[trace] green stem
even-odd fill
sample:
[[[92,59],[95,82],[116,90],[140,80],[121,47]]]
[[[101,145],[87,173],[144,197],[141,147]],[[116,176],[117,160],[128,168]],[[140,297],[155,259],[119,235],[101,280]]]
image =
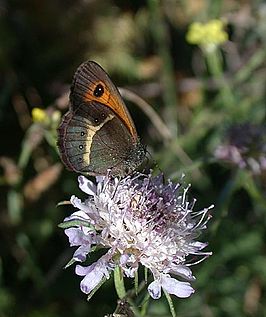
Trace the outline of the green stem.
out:
[[[207,65],[210,73],[219,83],[220,90],[220,94],[222,98],[223,102],[223,106],[228,109],[232,109],[232,107],[235,103],[235,99],[230,87],[227,81],[224,76],[223,69],[223,64],[222,57],[221,53],[218,48],[216,48],[210,51],[204,50],[206,58]]]
[[[168,302],[170,310],[172,317],[176,317],[177,316],[175,310],[173,302],[171,297],[165,290],[164,293]]]
[[[134,284],[136,296],[138,294],[139,280],[138,275],[138,271],[136,271],[134,275]]]

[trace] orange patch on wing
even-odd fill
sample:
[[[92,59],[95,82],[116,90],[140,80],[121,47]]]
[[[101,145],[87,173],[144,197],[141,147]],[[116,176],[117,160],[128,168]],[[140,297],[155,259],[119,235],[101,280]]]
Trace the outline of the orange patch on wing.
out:
[[[84,100],[87,101],[94,101],[99,102],[105,105],[111,109],[124,123],[135,141],[137,141],[137,133],[133,122],[130,116],[127,111],[126,107],[122,101],[121,103],[121,97],[119,94],[119,99],[116,94],[111,94],[108,89],[103,82],[99,82],[104,88],[104,92],[102,96],[100,97],[96,97],[92,94],[95,88],[99,83],[98,81],[95,85],[94,83],[91,87],[89,87],[88,91],[84,96]]]

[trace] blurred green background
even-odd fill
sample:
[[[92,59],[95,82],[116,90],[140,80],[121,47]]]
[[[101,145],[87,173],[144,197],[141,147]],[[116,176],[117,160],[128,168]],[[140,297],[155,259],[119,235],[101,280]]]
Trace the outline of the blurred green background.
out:
[[[213,251],[213,256],[192,269],[197,279],[194,285],[196,292],[190,299],[173,299],[179,317],[216,316],[266,316],[266,256],[265,252],[266,224],[266,134],[265,130],[266,108],[266,2],[261,0],[193,0],[135,1],[123,0],[57,0],[53,1],[23,0],[1,0],[0,5],[0,170],[0,233],[1,239],[0,256],[0,316],[50,317],[65,316],[103,316],[114,311],[117,299],[112,281],[105,283],[89,302],[79,288],[80,279],[74,273],[74,268],[62,269],[72,255],[66,235],[56,226],[73,210],[67,206],[56,208],[57,202],[69,199],[72,194],[80,195],[77,184],[77,175],[66,170],[60,162],[55,145],[56,129],[61,115],[67,110],[69,86],[77,65],[86,60],[94,60],[103,66],[117,85],[133,91],[151,105],[159,117],[151,111],[151,107],[138,100],[127,102],[141,139],[164,174],[176,181],[185,173],[185,181],[192,184],[191,196],[197,198],[197,209],[215,204],[211,222],[200,241],[209,241],[208,251]],[[146,316],[170,316],[166,299],[148,302]],[[196,22],[207,23],[214,19],[222,21],[223,31],[207,24],[207,31],[199,24],[193,41],[187,32]],[[222,31],[225,39],[218,41]]]

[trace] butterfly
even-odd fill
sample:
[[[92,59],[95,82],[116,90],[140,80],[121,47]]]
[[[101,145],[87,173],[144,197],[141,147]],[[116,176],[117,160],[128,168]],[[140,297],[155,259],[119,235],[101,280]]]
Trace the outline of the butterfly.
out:
[[[70,99],[69,110],[63,117],[58,129],[58,146],[60,155],[63,162],[67,168],[73,171],[90,175],[105,175],[109,170],[112,176],[123,176],[133,172],[144,162],[146,155],[146,150],[139,140],[134,123],[118,90],[102,67],[93,61],[87,61],[79,66],[74,76],[70,91]]]

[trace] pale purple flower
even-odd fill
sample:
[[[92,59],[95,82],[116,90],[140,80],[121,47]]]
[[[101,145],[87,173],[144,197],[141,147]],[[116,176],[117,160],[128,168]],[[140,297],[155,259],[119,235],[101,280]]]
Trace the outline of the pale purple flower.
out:
[[[89,266],[76,265],[76,274],[84,277],[81,283],[81,290],[88,295],[107,278],[116,266],[120,267],[125,276],[132,278],[141,264],[152,273],[153,281],[148,286],[148,291],[151,297],[155,299],[160,298],[162,289],[166,292],[182,298],[190,296],[194,291],[190,283],[195,279],[189,266],[200,262],[212,253],[201,251],[208,245],[196,240],[210,218],[209,211],[213,206],[199,211],[193,211],[195,200],[189,202],[187,197],[188,187],[184,187],[180,184],[175,184],[170,181],[164,183],[162,175],[155,177],[138,173],[119,180],[108,176],[96,178],[96,185],[82,175],[78,179],[80,189],[89,196],[84,202],[72,195],[70,202],[79,210],[64,220],[65,232],[68,237],[71,246],[78,246],[72,260],[79,262],[84,262],[93,248],[98,247],[106,250],[105,254]]]
[[[247,123],[245,124],[238,124],[229,128],[226,134],[224,143],[220,145],[216,148],[214,152],[214,156],[218,159],[232,164],[237,166],[242,169],[247,169],[251,171],[253,175],[258,175],[262,174],[266,172],[266,127]]]

